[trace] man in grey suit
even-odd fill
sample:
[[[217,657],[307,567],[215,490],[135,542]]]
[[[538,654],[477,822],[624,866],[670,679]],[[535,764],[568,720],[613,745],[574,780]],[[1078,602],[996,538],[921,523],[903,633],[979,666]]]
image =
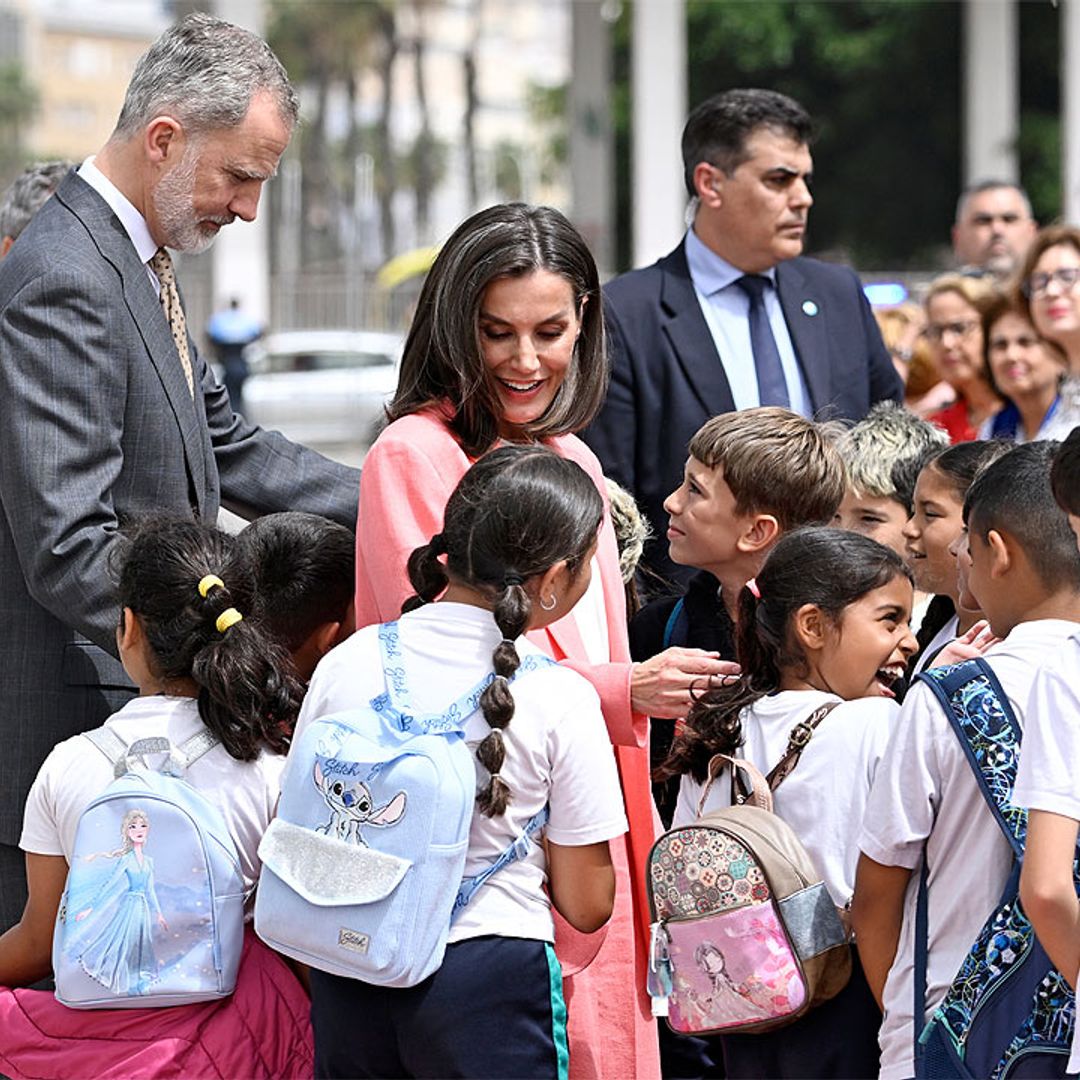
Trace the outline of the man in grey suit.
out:
[[[254,220],[263,183],[274,174],[297,119],[297,99],[279,62],[263,41],[244,30],[205,15],[192,15],[165,33],[138,62],[115,132],[99,154],[65,179],[0,265],[0,656],[4,664],[0,719],[0,929],[18,921],[24,900],[23,857],[18,847],[25,796],[39,766],[55,742],[100,724],[133,690],[116,658],[117,611],[109,560],[125,518],[155,510],[214,521],[221,502],[245,516],[287,509],[315,512],[354,527],[360,474],[251,425],[230,411],[228,397],[189,339],[167,249],[201,251],[233,219]]]

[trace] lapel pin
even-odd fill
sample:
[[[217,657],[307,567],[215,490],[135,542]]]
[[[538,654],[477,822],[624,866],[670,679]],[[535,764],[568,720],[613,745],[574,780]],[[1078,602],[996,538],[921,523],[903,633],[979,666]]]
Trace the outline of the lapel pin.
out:
[[[816,316],[819,310],[818,306],[813,300],[804,300],[801,307],[804,314],[810,317]]]

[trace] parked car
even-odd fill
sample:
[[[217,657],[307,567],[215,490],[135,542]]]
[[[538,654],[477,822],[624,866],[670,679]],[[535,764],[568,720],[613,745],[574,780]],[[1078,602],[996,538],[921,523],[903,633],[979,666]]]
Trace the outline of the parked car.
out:
[[[280,431],[289,438],[337,456],[355,457],[341,448],[356,448],[362,455],[384,425],[384,405],[395,392],[404,336],[393,332],[310,330],[273,333],[249,345],[247,355],[250,373],[243,387],[244,413],[254,424]]]

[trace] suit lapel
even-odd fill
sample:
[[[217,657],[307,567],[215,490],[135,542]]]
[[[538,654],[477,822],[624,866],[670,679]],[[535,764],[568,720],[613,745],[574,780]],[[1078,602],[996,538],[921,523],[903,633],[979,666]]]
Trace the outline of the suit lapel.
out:
[[[689,386],[709,416],[734,410],[734,402],[726,375],[691,281],[684,245],[680,246],[662,261],[661,306],[668,318],[662,325]]]
[[[71,177],[57,194],[83,222],[100,253],[120,274],[124,300],[159,378],[181,434],[187,468],[200,515],[203,511],[206,492],[206,464],[203,431],[196,409],[201,407],[201,391],[195,401],[190,394],[170,328],[145,268],[120,221],[100,196],[80,178],[75,177],[71,184]]]
[[[816,412],[831,400],[830,371],[826,333],[824,302],[804,276],[796,260],[778,264],[776,278],[778,295],[800,367],[808,388],[812,406]]]

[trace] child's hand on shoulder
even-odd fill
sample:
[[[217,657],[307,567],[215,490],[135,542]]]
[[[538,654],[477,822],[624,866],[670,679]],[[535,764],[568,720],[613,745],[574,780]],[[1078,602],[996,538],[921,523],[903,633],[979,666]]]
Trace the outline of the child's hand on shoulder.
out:
[[[1003,640],[992,633],[987,620],[979,620],[964,634],[943,647],[928,667],[936,668],[958,663],[981,656]]]

